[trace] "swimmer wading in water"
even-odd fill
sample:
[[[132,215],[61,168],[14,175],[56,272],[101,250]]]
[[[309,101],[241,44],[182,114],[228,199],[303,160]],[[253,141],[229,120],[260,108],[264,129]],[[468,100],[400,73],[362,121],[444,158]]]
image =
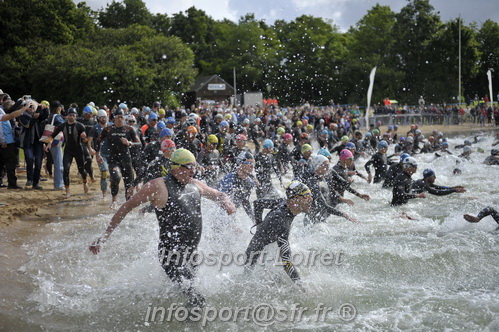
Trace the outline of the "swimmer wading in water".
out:
[[[159,224],[160,234],[160,240],[158,248],[162,267],[172,281],[181,285],[183,292],[189,296],[188,305],[202,307],[205,301],[203,296],[195,291],[192,285],[195,269],[191,262],[190,257],[196,250],[201,238],[202,227],[201,196],[217,202],[229,215],[235,212],[235,207],[227,195],[215,189],[209,187],[204,183],[193,178],[195,173],[196,163],[194,155],[186,149],[177,149],[171,157],[171,171],[167,176],[149,181],[133,196],[120,207],[114,215],[104,235],[91,244],[89,248],[92,253],[96,254],[100,252],[101,246],[130,211],[134,208],[149,201],[154,206]]]

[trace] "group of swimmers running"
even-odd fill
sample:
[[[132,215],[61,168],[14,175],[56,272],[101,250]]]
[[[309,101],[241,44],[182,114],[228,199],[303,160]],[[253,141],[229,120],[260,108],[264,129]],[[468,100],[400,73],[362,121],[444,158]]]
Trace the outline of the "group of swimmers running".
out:
[[[139,176],[140,182],[128,179],[125,203],[118,208],[103,236],[92,243],[89,249],[95,254],[100,252],[101,246],[130,211],[144,203],[151,204],[141,211],[155,211],[160,226],[159,247],[162,267],[171,280],[181,285],[190,306],[203,306],[206,300],[193,286],[196,266],[191,265],[190,255],[196,251],[202,236],[202,220],[201,197],[216,201],[230,216],[241,206],[253,222],[252,228],[256,229],[246,251],[246,271],[251,271],[260,253],[268,244],[277,242],[285,272],[298,287],[304,290],[299,274],[291,259],[289,236],[294,217],[305,212],[304,223],[310,225],[326,221],[330,215],[340,216],[354,223],[360,223],[356,218],[338,210],[337,205],[343,203],[353,205],[353,201],[344,196],[345,190],[364,200],[369,200],[371,196],[359,192],[351,186],[355,175],[369,182],[380,183],[382,187],[392,190],[391,206],[406,204],[410,199],[426,197],[426,193],[440,195],[466,192],[463,186],[446,187],[435,185],[436,173],[430,169],[424,170],[422,179],[413,182],[412,177],[418,166],[414,154],[434,152],[435,158],[448,153],[449,144],[442,133],[436,132],[426,140],[415,124],[404,137],[399,137],[396,128],[389,128],[386,134],[380,135],[380,123],[372,127],[364,134],[357,129],[352,136],[331,133],[333,128],[317,134],[314,140],[305,128],[279,126],[274,136],[261,139],[251,152],[246,140],[256,128],[243,126],[232,128],[224,121],[219,121],[211,133],[201,131],[196,116],[193,120],[176,124],[174,119],[169,121],[171,126],[150,134],[149,141],[141,155],[149,158],[140,162],[145,166]],[[106,125],[91,148],[99,152],[106,141],[110,151],[120,148],[116,156],[122,156],[140,141],[120,119],[128,116],[119,108],[114,115],[115,123]],[[499,214],[490,206],[475,217],[467,214],[463,217],[470,222],[476,222],[490,214],[499,224]],[[132,168],[130,158],[116,158],[109,165],[117,169]],[[456,158],[458,163],[468,161],[472,143],[467,141],[462,145],[463,153]],[[273,172],[285,191],[286,197],[281,198],[272,181]],[[355,168],[355,160],[361,157],[368,160],[364,166],[367,176]],[[499,157],[492,149],[489,164],[497,164]],[[180,260],[164,259],[174,252],[181,253]],[[293,181],[284,185],[283,176],[291,173]],[[394,155],[386,156],[390,144],[395,145]],[[256,200],[250,202],[252,189],[256,189]],[[331,167],[335,153],[340,160]],[[317,142],[320,148],[315,153],[312,146]],[[270,210],[263,219],[264,209]]]

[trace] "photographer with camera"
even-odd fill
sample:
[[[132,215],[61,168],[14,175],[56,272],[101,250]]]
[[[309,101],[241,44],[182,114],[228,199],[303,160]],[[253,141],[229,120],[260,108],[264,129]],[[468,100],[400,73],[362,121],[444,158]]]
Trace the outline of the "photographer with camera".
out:
[[[23,114],[29,107],[32,103],[25,103],[22,99],[18,102],[14,103],[7,94],[0,94],[0,103],[1,101],[0,110],[0,169],[5,166],[8,182],[8,189],[23,189],[17,185],[16,169],[17,159],[17,149],[15,145],[14,133],[11,121],[10,121]]]
[[[29,104],[27,109],[19,118],[19,122],[22,127],[21,128],[20,146],[24,151],[27,170],[27,178],[26,187],[31,187],[38,190],[44,189],[39,185],[43,156],[43,143],[39,141],[43,133],[43,127],[42,122],[48,118],[49,110],[45,104],[39,104],[35,101],[31,100],[31,96],[25,96],[24,99],[25,103]]]

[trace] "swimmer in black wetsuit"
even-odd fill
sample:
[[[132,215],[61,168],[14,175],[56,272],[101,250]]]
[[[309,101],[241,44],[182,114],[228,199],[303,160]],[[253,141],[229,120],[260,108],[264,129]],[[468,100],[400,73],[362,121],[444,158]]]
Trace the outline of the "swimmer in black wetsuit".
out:
[[[267,215],[264,220],[259,226],[246,251],[246,271],[250,271],[256,262],[265,246],[269,244],[277,241],[280,251],[280,257],[284,266],[284,270],[295,283],[300,287],[300,277],[290,259],[291,255],[290,245],[288,240],[292,222],[299,213],[308,211],[313,200],[310,189],[301,182],[294,180],[287,186],[286,191],[287,199],[282,201],[271,211]]]
[[[365,168],[368,174],[368,182],[371,183],[372,179],[372,174],[370,168],[371,165],[373,165],[375,170],[374,183],[378,183],[385,179],[387,168],[388,163],[386,153],[388,149],[388,142],[381,140],[378,145],[378,152],[365,164]]]
[[[235,212],[235,207],[226,194],[209,187],[203,182],[193,179],[196,163],[194,155],[185,149],[179,149],[174,152],[171,159],[172,163],[170,174],[163,178],[157,178],[147,183],[117,210],[103,236],[92,243],[89,248],[92,253],[99,254],[102,244],[106,242],[114,230],[131,210],[143,203],[150,201],[155,207],[160,230],[159,256],[162,266],[169,277],[174,282],[180,284],[189,298],[188,305],[202,307],[205,301],[202,295],[196,292],[192,286],[195,268],[191,263],[190,257],[196,250],[201,238],[202,227],[201,196],[217,202],[229,215]]]
[[[408,203],[409,199],[418,198],[426,198],[426,193],[420,193],[416,194],[412,193],[413,179],[412,181],[411,176],[416,172],[417,168],[417,164],[415,158],[409,157],[404,160],[403,165],[403,172],[398,175],[395,180],[392,192],[393,194],[391,206],[400,205]]]
[[[302,176],[299,180],[309,187],[312,192],[314,199],[312,206],[304,218],[304,224],[306,225],[310,223],[314,224],[316,223],[325,221],[330,215],[340,216],[355,223],[359,223],[355,218],[351,217],[347,214],[337,210],[331,205],[325,197],[328,193],[323,193],[320,184],[323,180],[325,175],[329,172],[329,160],[325,157],[321,155],[314,155],[310,161],[309,168]]]
[[[438,196],[447,195],[453,193],[461,193],[466,192],[466,189],[462,186],[446,187],[442,186],[438,186],[434,184],[436,177],[434,171],[430,169],[425,169],[423,173],[423,179],[418,180],[413,184],[412,189],[412,193],[419,193],[428,192],[433,195],[440,195]]]
[[[463,216],[466,221],[473,223],[477,223],[482,219],[487,216],[491,215],[495,221],[499,224],[499,213],[493,208],[489,206],[480,211],[478,215],[476,217],[469,214],[464,214]],[[495,229],[499,231],[499,226]]]
[[[403,172],[403,161],[408,157],[410,157],[410,155],[406,153],[402,153],[400,156],[400,161],[399,163],[395,163],[390,166],[386,175],[385,180],[382,186],[382,188],[392,188],[396,177],[402,172]]]
[[[236,160],[238,165],[235,171],[227,174],[220,182],[218,186],[218,190],[225,193],[230,196],[236,207],[238,207],[242,205],[245,211],[254,223],[254,216],[249,199],[252,190],[255,186],[255,182],[252,177],[254,168],[255,160],[253,156],[250,152],[246,151],[239,154]]]

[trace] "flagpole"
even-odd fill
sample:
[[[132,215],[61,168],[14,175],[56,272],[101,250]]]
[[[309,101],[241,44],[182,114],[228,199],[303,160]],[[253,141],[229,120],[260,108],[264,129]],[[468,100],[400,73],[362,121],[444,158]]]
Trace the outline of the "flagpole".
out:
[[[237,92],[236,87],[236,69],[237,68],[233,67],[233,73],[234,89],[234,106],[237,106],[237,97],[236,90]]]

